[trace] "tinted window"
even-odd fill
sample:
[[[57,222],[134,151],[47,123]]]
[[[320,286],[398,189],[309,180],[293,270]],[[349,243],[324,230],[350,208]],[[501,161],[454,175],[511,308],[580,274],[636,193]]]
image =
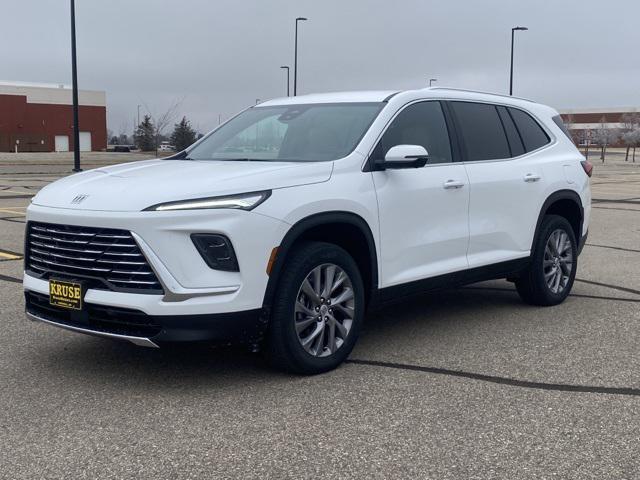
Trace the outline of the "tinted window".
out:
[[[498,106],[498,112],[506,133],[512,157],[516,157],[525,153],[525,149],[520,136],[511,117],[508,113],[505,107]]]
[[[407,144],[424,146],[429,155],[429,164],[438,163],[447,163],[452,161],[450,141],[446,124],[440,102],[434,101],[429,101],[412,104],[400,112],[383,135],[372,155],[374,159],[383,159],[390,148],[397,145]]]
[[[575,143],[573,138],[570,132],[564,123],[560,115],[558,115],[553,117],[554,122],[563,132],[571,141],[573,143]]]
[[[529,152],[545,145],[549,142],[549,138],[539,124],[528,114],[521,110],[513,108],[509,108],[509,111],[518,129],[527,152]]]
[[[510,152],[503,126],[495,106],[481,103],[457,102],[451,103],[460,130],[460,134],[466,147],[467,161],[475,161],[510,158]]]

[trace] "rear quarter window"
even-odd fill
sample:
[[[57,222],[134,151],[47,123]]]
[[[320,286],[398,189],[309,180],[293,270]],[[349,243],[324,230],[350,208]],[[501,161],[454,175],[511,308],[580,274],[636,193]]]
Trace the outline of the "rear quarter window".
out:
[[[552,119],[554,122],[562,131],[572,143],[575,143],[570,131],[568,129],[564,123],[560,115],[555,115]]]
[[[529,152],[537,149],[549,143],[550,139],[544,130],[532,116],[521,110],[514,108],[507,108],[519,132],[525,148],[526,152]]]

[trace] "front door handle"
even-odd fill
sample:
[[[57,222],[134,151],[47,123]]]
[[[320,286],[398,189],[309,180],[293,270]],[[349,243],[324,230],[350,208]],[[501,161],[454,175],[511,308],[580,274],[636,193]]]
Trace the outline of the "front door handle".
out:
[[[523,180],[528,183],[535,182],[539,181],[541,178],[541,176],[536,174],[530,173],[529,173],[524,176]]]
[[[464,186],[464,182],[450,179],[445,182],[444,181],[443,188],[446,189],[458,189],[463,187]]]

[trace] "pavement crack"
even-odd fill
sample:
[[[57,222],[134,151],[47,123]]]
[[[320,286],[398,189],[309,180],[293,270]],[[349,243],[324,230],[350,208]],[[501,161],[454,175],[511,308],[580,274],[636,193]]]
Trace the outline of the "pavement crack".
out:
[[[588,284],[605,287],[637,295],[640,295],[640,290],[633,289],[616,285],[604,283],[588,280],[576,278],[575,281]]]
[[[636,209],[625,208],[605,207],[594,206],[591,208],[596,209],[601,209],[612,210],[628,212],[640,212],[640,210]]]
[[[613,246],[596,244],[586,243],[587,246],[597,247],[625,251],[631,252],[640,253],[640,250]]]
[[[570,293],[569,296],[572,297],[598,299],[614,301],[629,302],[636,303],[640,303],[640,298],[626,298],[594,295],[582,294]],[[462,289],[469,290],[475,290],[498,291],[515,293],[515,290],[506,288],[486,287],[479,287],[470,286],[466,287],[461,287]]]
[[[592,198],[592,203],[608,203],[635,204],[640,204],[640,200],[639,202],[635,196],[634,198],[620,199],[608,199],[596,198]]]
[[[22,280],[21,280],[17,278],[0,274],[0,280],[9,282],[14,283],[22,283]]]
[[[448,369],[407,364],[363,359],[347,359],[345,363],[358,365],[378,367],[421,372],[469,379],[497,384],[517,387],[552,391],[601,394],[633,396],[640,396],[640,389],[628,387],[616,387],[596,386],[555,383],[536,382],[516,379]]]

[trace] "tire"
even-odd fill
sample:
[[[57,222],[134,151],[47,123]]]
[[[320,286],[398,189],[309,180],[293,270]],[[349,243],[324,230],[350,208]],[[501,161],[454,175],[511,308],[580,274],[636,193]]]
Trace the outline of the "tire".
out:
[[[362,278],[356,263],[345,250],[333,244],[321,242],[305,242],[296,247],[288,256],[279,280],[273,304],[265,351],[270,362],[276,368],[297,374],[318,374],[334,369],[346,359],[354,347],[363,322],[365,302]],[[337,285],[331,294],[325,298],[327,284]]]
[[[578,254],[576,238],[572,227],[565,218],[555,215],[548,215],[543,218],[534,246],[532,253],[530,265],[515,282],[517,291],[524,302],[534,305],[543,306],[552,306],[562,303],[570,293],[576,275]],[[559,244],[559,251],[555,250]]]

